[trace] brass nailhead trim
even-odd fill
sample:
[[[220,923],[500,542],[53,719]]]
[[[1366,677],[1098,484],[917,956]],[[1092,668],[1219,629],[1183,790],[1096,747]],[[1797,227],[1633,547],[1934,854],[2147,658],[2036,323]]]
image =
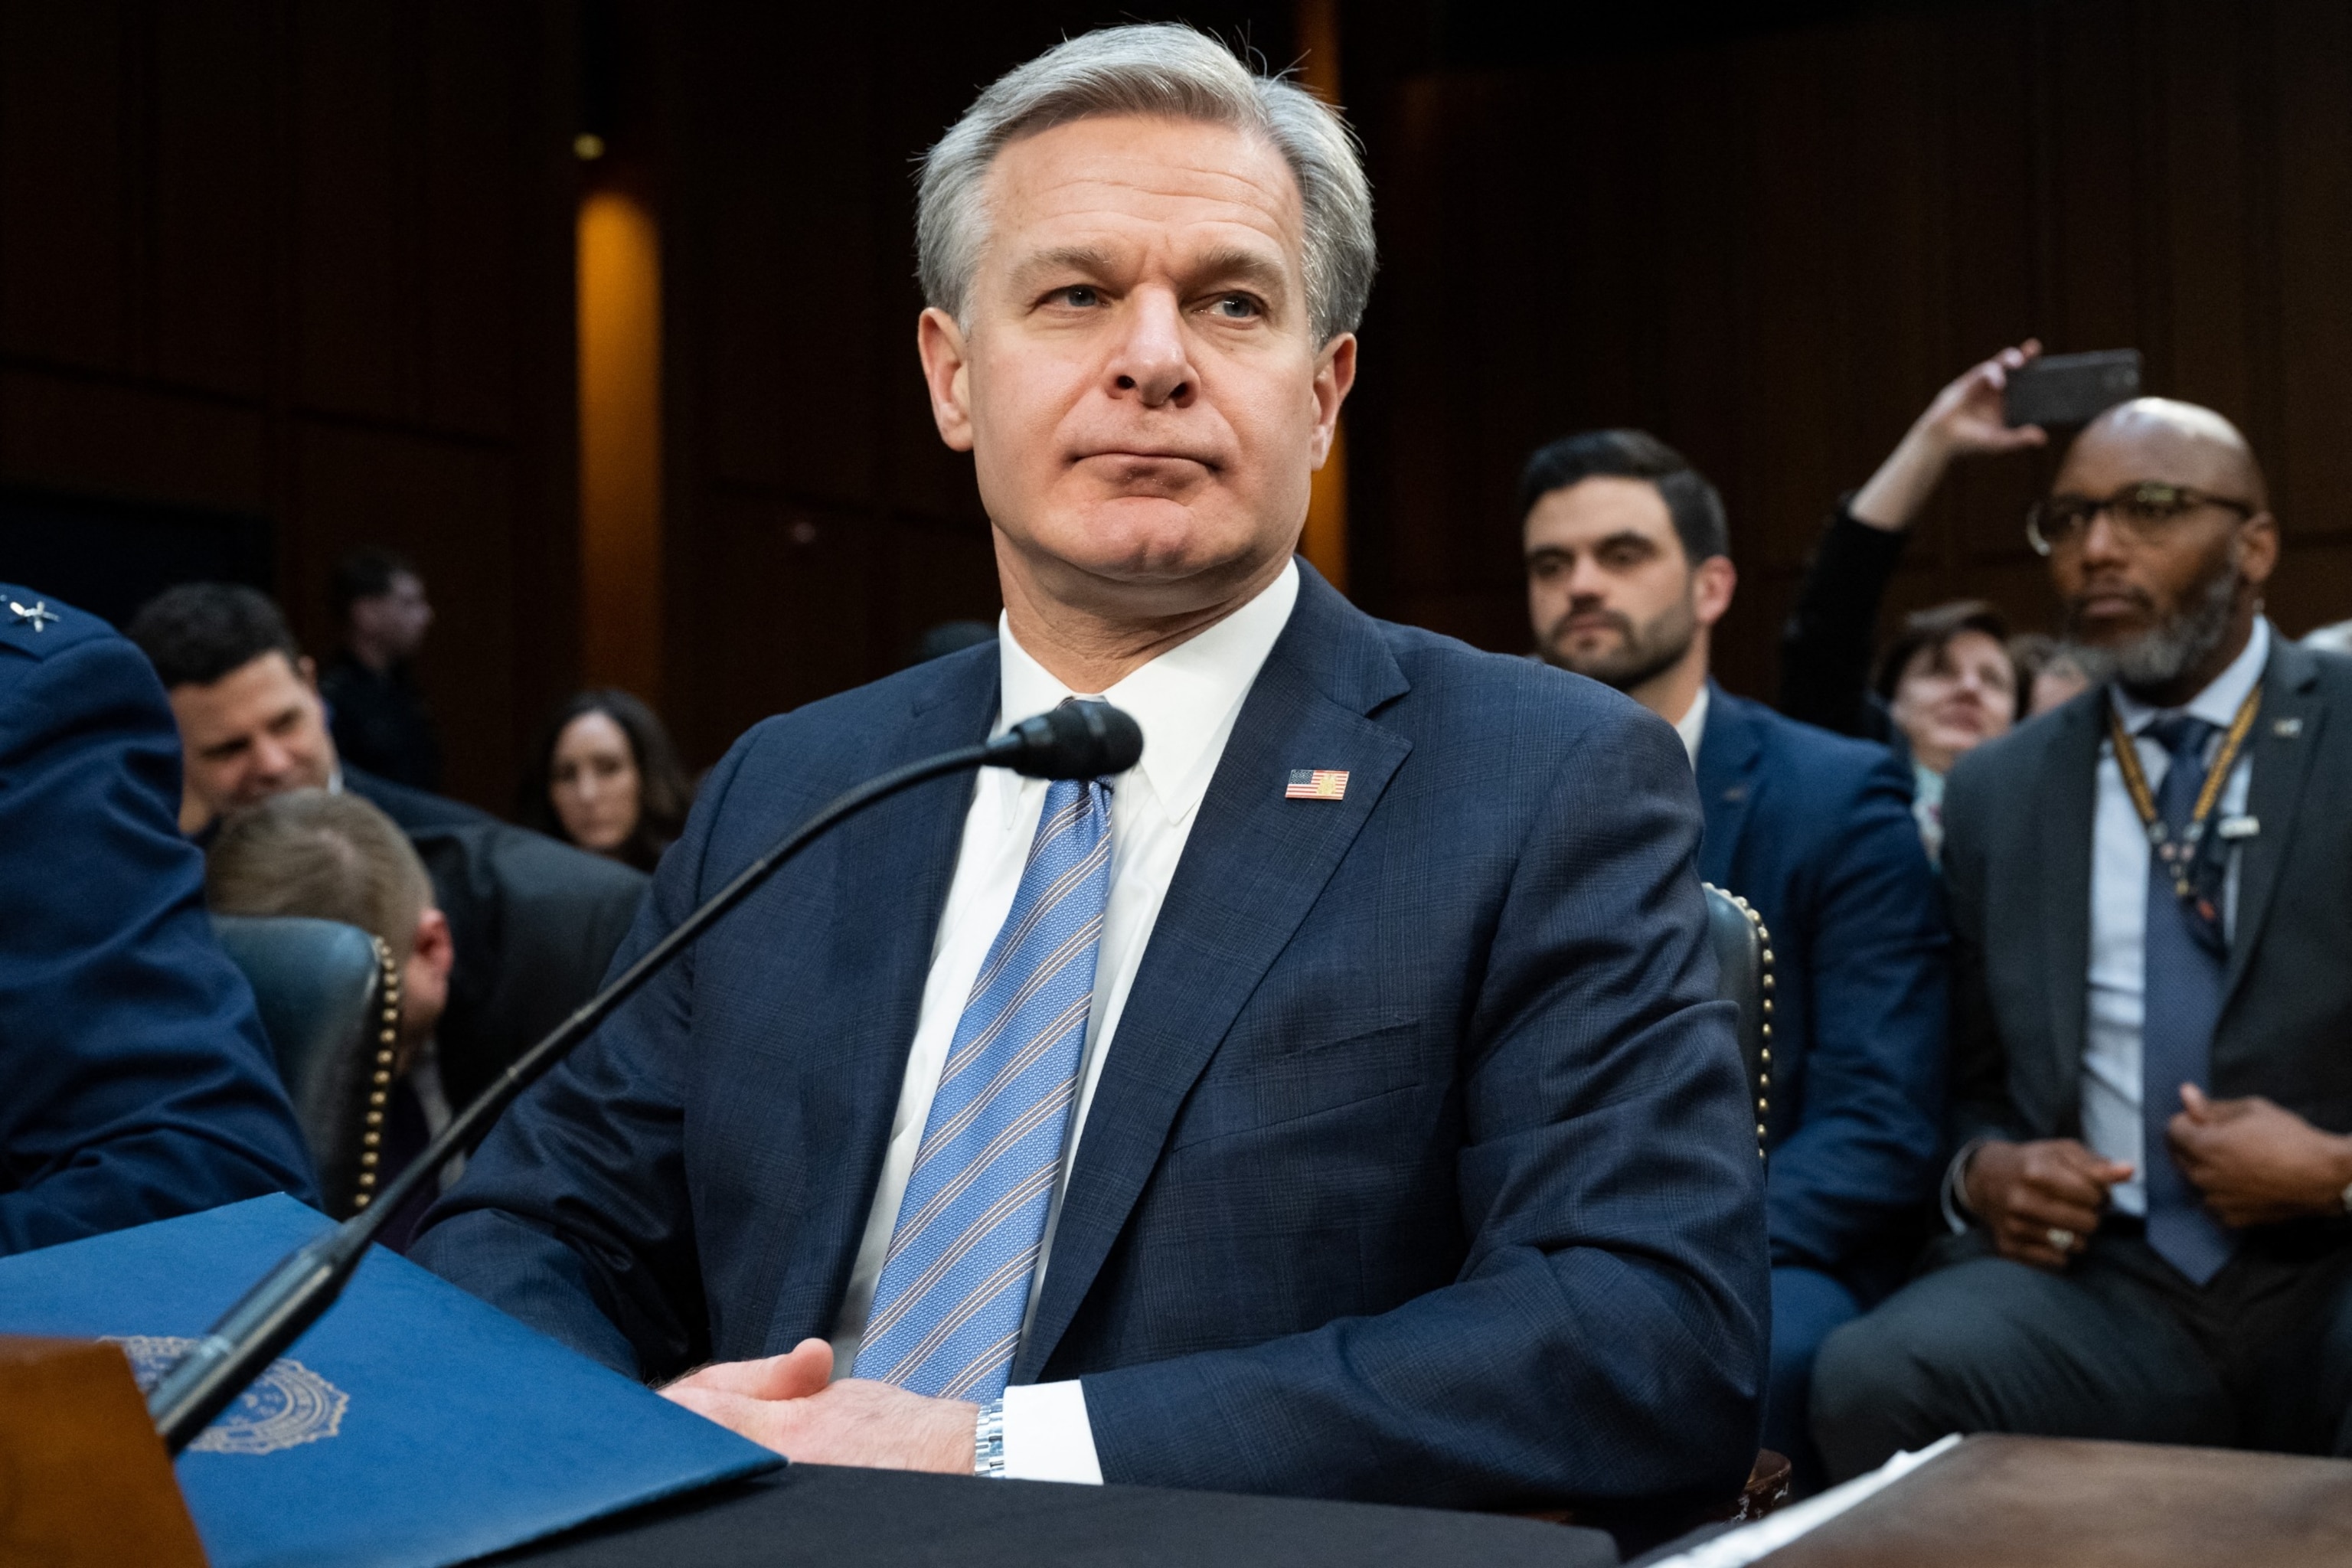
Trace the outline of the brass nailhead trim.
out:
[[[385,942],[373,937],[380,974],[377,1044],[367,1110],[364,1117],[363,1148],[352,1201],[354,1212],[370,1205],[377,1184],[382,1127],[397,1042],[401,996],[401,976]]]

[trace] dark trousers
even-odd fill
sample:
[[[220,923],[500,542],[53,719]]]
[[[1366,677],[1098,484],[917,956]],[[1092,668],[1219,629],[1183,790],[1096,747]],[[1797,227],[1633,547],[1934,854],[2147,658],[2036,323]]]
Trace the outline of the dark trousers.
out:
[[[1784,1455],[1791,1461],[1793,1486],[1801,1496],[1821,1489],[1822,1469],[1809,1427],[1809,1400],[1814,1361],[1823,1342],[1833,1331],[1858,1317],[1862,1310],[1853,1290],[1835,1278],[1811,1268],[1784,1265],[1772,1268],[1769,1367],[1762,1437],[1763,1447]]]
[[[1992,1257],[1980,1232],[1937,1245],[1944,1266],[1911,1282],[1873,1313],[1831,1334],[1815,1360],[1811,1426],[1831,1479],[1845,1479],[1950,1433],[1999,1432],[2352,1455],[2352,1248],[2269,1246],[2255,1236],[2206,1288],[2193,1286],[2149,1250],[2130,1222],[2111,1222],[2062,1275]]]

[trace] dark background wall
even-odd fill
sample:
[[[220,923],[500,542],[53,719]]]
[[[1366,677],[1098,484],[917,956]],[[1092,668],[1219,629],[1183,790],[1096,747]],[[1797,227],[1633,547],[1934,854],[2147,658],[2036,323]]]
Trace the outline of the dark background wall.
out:
[[[642,612],[663,647],[661,702],[698,764],[756,718],[887,671],[927,623],[994,612],[992,566],[966,461],[938,447],[914,366],[911,163],[986,79],[1072,30],[1181,7],[1069,4],[780,6],[762,0],[0,0],[0,487],[189,509],[267,529],[276,584],[310,642],[325,645],[324,575],[348,544],[380,540],[418,556],[442,613],[421,672],[448,738],[454,792],[502,806],[527,734],[580,670],[572,239],[577,203],[593,180],[627,181],[661,220],[666,314],[664,584]],[[1723,639],[1728,684],[1769,692],[1776,622],[1829,499],[1861,480],[1934,389],[1969,361],[2031,331],[2060,349],[2139,346],[2152,389],[2210,402],[2244,423],[2271,466],[2291,552],[2273,608],[2291,631],[2352,612],[2352,11],[2336,0],[2156,0],[1556,7],[1536,20],[1490,0],[1341,0],[1342,92],[1368,139],[1385,247],[1350,426],[1351,593],[1369,608],[1511,650],[1525,646],[1509,489],[1524,451],[1569,427],[1636,422],[1685,447],[1725,489],[1745,583]],[[1965,473],[1921,530],[1897,601],[1990,592],[2033,623],[2047,601],[2016,524],[2044,469],[2027,459]],[[1180,12],[1289,60],[1293,5],[1271,0]],[[586,166],[571,151],[587,115],[611,132],[608,159]]]
[[[429,578],[443,621],[421,671],[449,737],[452,789],[478,801],[503,801],[530,711],[571,677],[575,539],[572,479],[570,31],[561,9],[513,3],[283,4],[264,0],[9,0],[0,5],[0,483],[254,517],[275,539],[275,580],[308,644],[326,649],[326,574],[351,544],[383,540],[414,552]]]
[[[1540,440],[1590,425],[1644,425],[1687,452],[1725,491],[1743,585],[1718,639],[1717,669],[1732,688],[1769,696],[1777,675],[1777,628],[1832,498],[1859,485],[1941,384],[2001,345],[2038,333],[2053,350],[2139,347],[2148,390],[2211,405],[2242,425],[2268,466],[2289,547],[2271,610],[2290,632],[2352,612],[2352,9],[2336,0],[2060,0],[2048,4],[1802,8],[1804,26],[1709,25],[1703,7],[1564,9],[1530,33],[1478,5],[1349,14],[1349,92],[1365,113],[1382,210],[1385,269],[1368,325],[1352,484],[1359,600],[1494,648],[1528,646],[1511,495],[1518,462]],[[2021,522],[2052,464],[2023,458],[1962,471],[1922,525],[1888,610],[1984,594],[2035,626],[2054,608]]]

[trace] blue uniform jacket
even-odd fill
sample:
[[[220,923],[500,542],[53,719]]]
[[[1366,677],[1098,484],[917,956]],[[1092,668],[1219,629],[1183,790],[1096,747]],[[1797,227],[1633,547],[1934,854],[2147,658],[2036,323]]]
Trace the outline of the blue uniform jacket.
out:
[[[100,619],[18,586],[0,583],[0,1254],[18,1252],[278,1191],[314,1200],[309,1160],[243,977],[213,938],[202,904],[202,854],[178,833],[182,750],[164,693],[145,658]]]
[[[1011,1380],[1080,1379],[1107,1480],[1440,1504],[1735,1492],[1755,1454],[1768,1283],[1760,1183],[1727,1005],[1718,1000],[1694,860],[1700,826],[1686,763],[1670,728],[1601,685],[1364,616],[1305,567],[1298,606],[1245,700],[1164,901],[1085,1123],[1040,1299]],[[527,1321],[632,1376],[779,1352],[833,1328],[874,1194],[972,784],[963,776],[913,789],[816,842],[507,1114],[411,1256]],[[983,738],[999,700],[992,643],[764,722],[714,770],[615,963],[625,962],[835,793],[894,765]],[[1297,768],[1346,769],[1344,800],[1286,800]]]
[[[1937,1178],[1947,1029],[1947,932],[1939,887],[1918,838],[1906,769],[1883,746],[1837,736],[1713,688],[1696,770],[1706,828],[1698,863],[1705,879],[1751,901],[1768,925],[1776,963],[1768,1206],[1773,1260],[1836,1273],[1869,1299],[1900,1281],[1911,1220]]]

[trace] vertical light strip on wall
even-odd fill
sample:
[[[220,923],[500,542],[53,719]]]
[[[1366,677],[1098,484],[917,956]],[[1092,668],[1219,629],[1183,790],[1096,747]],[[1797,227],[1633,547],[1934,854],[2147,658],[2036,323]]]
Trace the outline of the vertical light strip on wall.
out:
[[[1317,569],[1343,593],[1347,587],[1347,479],[1344,417],[1335,429],[1332,447],[1323,468],[1314,474],[1301,550]],[[1339,104],[1339,0],[1296,0],[1294,46],[1300,58],[1300,79],[1306,87],[1327,103]]]
[[[577,262],[583,663],[589,684],[620,686],[654,703],[660,701],[662,632],[661,306],[658,232],[651,214],[635,197],[608,188],[584,199],[578,219]]]

